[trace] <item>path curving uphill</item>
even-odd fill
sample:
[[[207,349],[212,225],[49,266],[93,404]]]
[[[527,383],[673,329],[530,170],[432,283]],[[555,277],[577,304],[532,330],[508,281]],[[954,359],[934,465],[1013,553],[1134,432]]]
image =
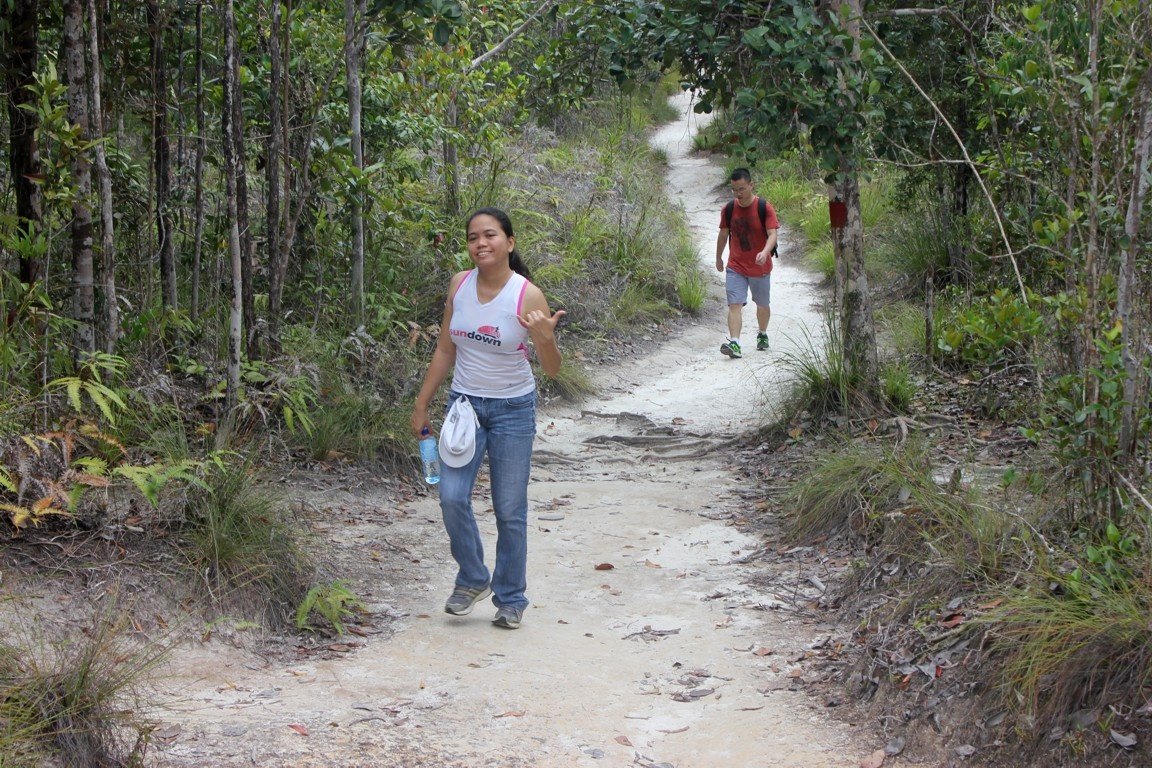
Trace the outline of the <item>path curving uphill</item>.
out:
[[[788,691],[790,660],[813,642],[813,629],[769,592],[751,556],[761,543],[724,523],[753,504],[727,466],[725,445],[758,422],[781,385],[775,363],[789,343],[820,327],[814,280],[782,259],[774,272],[773,350],[733,361],[718,354],[723,328],[721,277],[712,268],[719,211],[725,199],[722,168],[690,154],[692,132],[698,128],[686,95],[675,99],[683,117],[653,137],[669,156],[669,194],[688,214],[703,263],[714,277],[708,316],[655,345],[643,359],[625,361],[602,376],[600,399],[577,408],[548,406],[540,413],[530,515],[529,598],[533,601],[518,632],[495,629],[487,603],[465,618],[441,612],[454,574],[434,495],[394,507],[369,492],[329,491],[309,497],[323,512],[322,534],[371,565],[376,582],[356,585],[377,611],[393,617],[388,631],[295,663],[264,664],[218,642],[174,658],[155,764],[167,766],[420,766],[569,768],[630,766],[823,768],[856,765],[852,735],[802,693]],[[487,498],[476,502],[490,553],[496,530]]]

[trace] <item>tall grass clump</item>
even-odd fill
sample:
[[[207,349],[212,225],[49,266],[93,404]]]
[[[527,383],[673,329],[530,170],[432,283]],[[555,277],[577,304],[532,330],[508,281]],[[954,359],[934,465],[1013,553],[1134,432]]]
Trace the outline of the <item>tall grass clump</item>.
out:
[[[556,376],[552,378],[543,377],[540,383],[543,392],[548,395],[555,395],[570,401],[576,402],[593,393],[595,388],[589,375],[583,367],[566,359]]]
[[[694,316],[699,316],[703,311],[708,295],[708,283],[698,267],[683,267],[677,277],[676,285],[677,297],[680,308]]]
[[[831,314],[825,320],[825,335],[815,338],[807,328],[803,328],[803,337],[794,349],[785,349],[778,362],[790,385],[788,394],[781,402],[778,419],[785,421],[804,411],[818,419],[825,416],[844,413],[852,400],[853,382],[844,357],[842,340],[838,330],[838,320]]]
[[[921,291],[928,277],[943,272],[948,260],[947,244],[951,234],[931,217],[910,212],[893,218],[885,225],[883,245],[877,249],[875,263],[880,271],[906,284],[910,291]]]
[[[205,480],[206,489],[191,499],[183,533],[186,559],[218,607],[235,606],[241,611],[274,627],[287,625],[309,589],[315,564],[303,541],[303,532],[294,525],[285,503],[271,488],[259,484],[251,462],[239,461],[232,464],[222,462],[214,465]]]
[[[756,183],[757,193],[771,203],[781,217],[786,218],[803,210],[804,202],[812,192],[812,184],[803,178],[793,165],[782,162],[774,162],[766,169],[756,171],[761,180]]]
[[[149,673],[163,658],[169,649],[164,644],[131,642],[128,638],[131,612],[117,605],[96,615],[80,631],[47,625],[41,613],[29,618],[19,609],[7,618],[21,623],[22,629],[6,632],[0,643],[0,765],[27,766],[57,765],[91,768],[122,768],[142,765],[153,725],[139,714],[140,689]]]
[[[815,466],[804,480],[795,486],[784,504],[791,512],[788,527],[790,537],[797,542],[808,542],[845,532],[870,539],[878,532],[877,521],[896,503],[904,486],[899,455],[870,449],[849,447],[828,455]]]
[[[1094,590],[1090,593],[1049,589],[1013,594],[994,612],[984,619],[991,627],[999,663],[998,690],[1005,705],[1019,714],[1023,729],[1038,738],[1064,723],[1067,715],[1083,708],[1103,712],[1130,709],[1146,704],[1146,693],[1152,686],[1152,581],[1143,579],[1131,581],[1124,589]],[[1066,576],[1051,573],[1045,584],[1065,584]]]
[[[994,582],[1017,552],[1021,541],[1030,538],[1033,526],[1022,516],[985,503],[978,492],[952,480],[942,481],[936,476],[924,443],[912,440],[886,450],[870,446],[848,448],[829,455],[797,486],[785,505],[793,511],[789,529],[796,540],[812,540],[847,531],[865,539],[882,551],[933,564],[936,569],[970,585],[982,586]]]
[[[921,355],[925,352],[927,328],[924,311],[915,305],[904,302],[896,302],[877,309],[876,316],[877,329],[881,345],[887,353],[896,358]]]

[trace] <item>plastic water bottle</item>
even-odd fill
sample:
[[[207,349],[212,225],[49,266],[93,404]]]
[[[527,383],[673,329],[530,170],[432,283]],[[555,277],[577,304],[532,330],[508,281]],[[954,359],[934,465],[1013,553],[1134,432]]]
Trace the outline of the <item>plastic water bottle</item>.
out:
[[[432,486],[440,482],[440,465],[438,444],[436,438],[432,436],[429,428],[424,428],[421,433],[422,437],[419,443],[419,449],[425,482]]]

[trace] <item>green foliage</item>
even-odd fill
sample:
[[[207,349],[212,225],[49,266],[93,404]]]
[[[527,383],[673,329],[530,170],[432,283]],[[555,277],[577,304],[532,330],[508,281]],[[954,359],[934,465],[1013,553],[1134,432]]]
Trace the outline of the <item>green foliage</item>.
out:
[[[780,402],[780,420],[786,421],[796,414],[807,412],[818,419],[826,415],[843,413],[852,401],[854,382],[846,367],[842,347],[842,342],[834,316],[828,315],[823,335],[814,336],[804,327],[803,338],[793,349],[786,350],[780,357],[779,366],[788,378],[790,389],[788,396]]]
[[[892,362],[884,365],[880,373],[881,392],[887,405],[898,412],[908,413],[917,391],[917,387],[907,366],[902,362]]]
[[[190,485],[208,489],[200,475],[207,464],[199,460],[185,459],[166,464],[158,462],[148,465],[122,465],[113,469],[112,474],[121,476],[129,480],[137,490],[154,509],[159,508],[161,501],[161,494],[171,482],[176,481],[186,486]],[[222,455],[217,455],[215,460],[218,464],[223,459]]]
[[[1044,329],[1042,315],[1007,288],[999,288],[989,295],[975,298],[968,306],[954,301],[947,306],[936,323],[937,334],[936,347],[945,361],[958,365],[972,367],[980,366],[997,368],[1028,361],[1034,341]]]
[[[1072,481],[1079,486],[1090,506],[1098,510],[1110,508],[1114,501],[1114,469],[1122,450],[1122,413],[1126,404],[1125,387],[1128,375],[1122,356],[1122,327],[1117,324],[1097,337],[1094,361],[1084,372],[1058,377],[1046,392],[1044,407],[1031,425],[1022,430],[1027,437],[1053,445],[1056,456]],[[1148,432],[1151,409],[1146,402],[1134,404],[1135,420],[1141,432]],[[1141,374],[1147,376],[1150,362],[1144,359]]]
[[[67,321],[53,311],[53,306],[41,283],[28,286],[20,282],[16,275],[0,269],[0,402],[11,404],[24,398],[28,391],[38,388],[35,373],[42,359],[38,328],[49,338],[61,338],[68,328]],[[20,245],[28,240],[25,236],[7,231],[0,216],[0,249],[38,258],[45,256],[47,241],[43,240],[43,248],[37,248],[35,253],[29,254]]]
[[[127,407],[119,394],[103,381],[105,377],[115,380],[123,376],[128,364],[123,358],[105,353],[97,352],[87,356],[81,361],[76,375],[58,378],[48,384],[48,391],[59,390],[66,392],[69,404],[77,414],[83,415],[83,395],[96,406],[99,413],[111,424],[115,424],[118,413]]]
[[[708,282],[699,269],[690,267],[681,270],[676,283],[676,291],[679,307],[693,316],[700,316],[703,312],[708,295]],[[693,259],[696,254],[692,253]]]
[[[245,461],[215,465],[204,480],[209,489],[191,496],[183,527],[184,553],[191,571],[202,579],[209,596],[219,606],[234,604],[276,626],[284,625],[294,616],[307,591],[314,565],[308,550],[303,546],[301,533],[294,527],[282,500],[268,487],[258,485],[251,465]]]
[[[296,611],[295,620],[297,629],[315,631],[314,627],[309,623],[309,618],[314,612],[329,622],[339,636],[346,631],[342,620],[366,609],[358,596],[350,589],[347,582],[342,579],[323,584],[318,584],[309,589]]]
[[[836,269],[834,247],[830,239],[826,238],[809,247],[804,257],[809,267],[822,276],[827,281],[834,280]]]
[[[572,402],[578,402],[594,392],[595,388],[586,370],[577,363],[565,360],[557,376],[550,378],[545,378],[540,384],[545,393],[556,395]]]
[[[898,358],[923,355],[925,351],[925,339],[927,331],[924,310],[910,303],[896,302],[880,308],[875,315],[884,344],[891,355]]]
[[[242,400],[237,404],[236,414],[240,423],[259,423],[268,425],[272,419],[279,418],[289,433],[295,433],[299,429],[308,435],[314,427],[311,413],[317,401],[317,395],[314,374],[300,361],[284,360],[275,366],[258,360],[242,363],[241,380],[245,388]]]
[[[806,543],[841,531],[847,531],[872,538],[883,513],[894,505],[904,484],[898,455],[862,450],[842,450],[829,453],[790,493],[783,506],[791,511],[788,525],[790,538]]]

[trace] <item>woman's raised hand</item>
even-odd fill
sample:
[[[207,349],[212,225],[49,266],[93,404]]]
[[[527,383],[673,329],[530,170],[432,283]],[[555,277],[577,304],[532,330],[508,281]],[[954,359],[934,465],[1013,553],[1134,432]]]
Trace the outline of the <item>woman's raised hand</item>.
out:
[[[518,316],[519,322],[528,332],[535,343],[553,338],[555,329],[560,319],[565,315],[566,311],[561,309],[550,315],[546,311],[538,310],[530,310]]]

